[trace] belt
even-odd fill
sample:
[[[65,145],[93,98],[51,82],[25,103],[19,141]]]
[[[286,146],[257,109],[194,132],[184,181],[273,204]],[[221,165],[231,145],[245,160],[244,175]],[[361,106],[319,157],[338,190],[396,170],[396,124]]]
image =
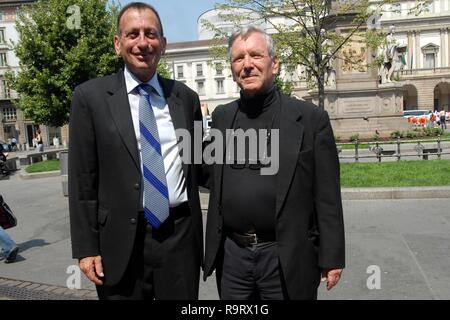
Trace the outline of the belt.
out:
[[[190,216],[191,214],[189,205],[187,201],[186,201],[175,207],[173,207],[169,208],[169,218],[167,219],[171,219],[176,220],[183,217]],[[139,212],[139,216],[141,219],[145,219],[144,216],[144,211],[141,209]]]
[[[174,220],[178,219],[182,217],[189,216],[190,214],[190,208],[187,200],[176,207],[170,208],[169,211],[170,216],[173,217]]]
[[[234,232],[230,232],[226,235],[231,239],[238,245],[242,247],[250,247],[250,246],[262,243],[268,242],[272,242],[276,240],[274,235],[272,236],[266,236],[258,235],[255,233],[246,233],[242,234]]]

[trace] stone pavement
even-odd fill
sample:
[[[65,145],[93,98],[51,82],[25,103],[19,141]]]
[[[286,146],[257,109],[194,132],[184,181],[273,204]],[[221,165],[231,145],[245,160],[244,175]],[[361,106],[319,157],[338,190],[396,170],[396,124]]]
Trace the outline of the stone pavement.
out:
[[[361,200],[344,200],[347,253],[347,266],[338,287],[327,293],[322,284],[319,290],[319,299],[450,299],[450,207],[450,188],[402,188],[403,190],[377,188],[373,189],[343,190],[344,199],[365,199]],[[16,262],[9,264],[0,263],[0,299],[95,299],[94,287],[82,275],[81,290],[69,290],[66,285],[68,279],[72,274],[70,268],[77,263],[71,257],[67,198],[62,195],[61,177],[52,177],[28,180],[22,180],[17,173],[8,179],[0,180],[0,191],[18,218],[19,225],[7,231],[21,248]],[[214,276],[200,283],[200,299],[218,299]],[[206,206],[207,195],[202,194],[202,207]],[[422,192],[429,199],[417,199]]]

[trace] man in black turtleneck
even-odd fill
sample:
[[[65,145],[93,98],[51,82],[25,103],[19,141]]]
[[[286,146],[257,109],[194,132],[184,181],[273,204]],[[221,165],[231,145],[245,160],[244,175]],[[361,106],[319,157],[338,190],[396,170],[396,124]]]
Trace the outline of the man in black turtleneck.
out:
[[[228,130],[248,132],[255,131],[256,140],[244,139],[244,153],[239,152],[234,134],[227,142],[224,162],[212,165],[210,186],[211,190],[207,221],[204,278],[212,274],[215,268],[220,298],[225,300],[236,299],[316,299],[319,280],[326,281],[328,291],[339,281],[345,262],[344,230],[339,177],[339,164],[332,130],[327,113],[313,105],[283,95],[274,85],[274,79],[280,68],[271,37],[259,29],[251,27],[233,34],[228,44],[233,77],[241,89],[241,98],[227,105],[217,107],[212,116],[212,129],[218,129],[225,137]],[[280,159],[274,172],[265,175],[267,167],[273,165],[268,160]]]

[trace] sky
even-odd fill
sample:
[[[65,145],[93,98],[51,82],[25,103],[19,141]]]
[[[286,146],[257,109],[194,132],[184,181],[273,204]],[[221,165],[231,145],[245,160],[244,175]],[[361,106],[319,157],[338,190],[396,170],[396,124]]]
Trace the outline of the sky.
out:
[[[198,40],[197,25],[197,20],[200,15],[206,11],[214,8],[214,5],[221,1],[217,0],[140,0],[151,4],[157,10],[161,18],[164,30],[168,43]],[[132,1],[130,0],[120,0],[120,2],[123,6]]]

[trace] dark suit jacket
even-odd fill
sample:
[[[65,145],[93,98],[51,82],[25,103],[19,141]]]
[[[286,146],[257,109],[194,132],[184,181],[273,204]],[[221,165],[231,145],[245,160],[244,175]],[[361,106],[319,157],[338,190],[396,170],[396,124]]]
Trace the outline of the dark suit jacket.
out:
[[[92,80],[77,86],[73,95],[70,125],[69,170],[69,201],[73,258],[101,255],[105,272],[105,284],[114,285],[120,280],[128,264],[135,240],[141,189],[141,174],[139,154],[130,109],[123,72],[120,71],[116,74]],[[197,94],[180,82],[159,78],[175,129],[182,128],[188,129],[193,139],[194,120],[202,120],[199,100]],[[183,171],[187,184],[188,200],[192,217],[190,230],[194,233],[188,238],[193,240],[190,252],[176,253],[185,255],[187,261],[192,262],[189,266],[198,270],[186,270],[186,272],[198,272],[203,256],[202,223],[198,189],[199,166],[183,164]],[[173,266],[174,269],[187,266]]]
[[[317,290],[320,280],[320,268],[344,268],[344,230],[339,177],[339,163],[333,133],[327,113],[312,104],[281,95],[280,123],[279,140],[280,148],[279,152],[280,164],[277,176],[276,213],[276,239],[278,246],[280,264],[290,299],[315,299]],[[223,251],[224,231],[221,211],[222,165],[213,165],[210,183],[211,189],[207,221],[204,278],[210,275],[215,268],[220,279]],[[231,129],[239,105],[235,102],[215,108],[212,116],[213,126],[225,134],[225,129]]]

